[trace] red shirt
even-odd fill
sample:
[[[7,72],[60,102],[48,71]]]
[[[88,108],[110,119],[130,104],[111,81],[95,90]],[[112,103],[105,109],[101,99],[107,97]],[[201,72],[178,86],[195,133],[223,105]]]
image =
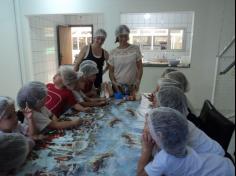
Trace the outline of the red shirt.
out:
[[[74,105],[76,104],[76,100],[73,94],[69,89],[65,88],[63,88],[59,89],[54,86],[56,85],[49,83],[51,84],[47,84],[48,93],[45,106],[55,115],[58,117],[61,115],[70,108]]]

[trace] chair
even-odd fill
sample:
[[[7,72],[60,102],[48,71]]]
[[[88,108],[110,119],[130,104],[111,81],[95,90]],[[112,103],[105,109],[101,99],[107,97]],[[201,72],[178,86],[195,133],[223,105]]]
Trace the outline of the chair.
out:
[[[227,153],[227,151],[228,147],[232,136],[235,129],[235,124],[225,117],[219,112],[216,109],[211,103],[209,100],[205,100],[204,104],[199,117],[201,120],[202,125],[201,129],[210,137],[219,143],[223,148]]]

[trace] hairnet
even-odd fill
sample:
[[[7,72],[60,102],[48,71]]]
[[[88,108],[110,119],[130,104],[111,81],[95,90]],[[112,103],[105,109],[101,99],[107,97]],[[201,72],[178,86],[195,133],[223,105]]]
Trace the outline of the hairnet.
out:
[[[164,86],[173,86],[181,89],[182,91],[183,89],[182,84],[179,83],[179,82],[172,79],[166,78],[161,78],[159,79],[157,84],[158,84],[160,88]]]
[[[0,172],[8,172],[18,168],[24,163],[29,152],[29,145],[26,139],[23,135],[16,133],[4,133],[0,135]]]
[[[107,34],[105,30],[103,29],[98,29],[94,34],[94,38],[98,37],[102,37],[106,38],[107,36]]]
[[[177,71],[177,70],[172,68],[168,68],[165,70],[164,71],[161,76],[161,78],[164,78],[166,74],[171,73],[169,72]]]
[[[160,147],[166,151],[168,153],[173,155],[177,157],[181,157],[185,156],[186,147],[188,136],[188,126],[187,119],[179,112],[173,109],[166,107],[161,107],[156,109],[155,109],[150,112],[147,118],[147,122],[150,133],[152,137],[157,144],[160,144]]]
[[[156,95],[157,99],[157,104],[161,107],[168,107],[176,110],[183,114],[185,116],[189,115],[188,114],[188,110],[187,99],[183,91],[180,89],[176,87],[172,86],[168,86],[168,87],[165,86],[160,88]]]
[[[60,74],[62,78],[63,82],[64,85],[69,88],[73,88],[76,84],[78,79],[77,72],[74,71],[71,67],[67,66],[61,66],[58,71]]]
[[[24,85],[19,91],[17,95],[17,103],[19,107],[23,109],[27,107],[26,106],[33,109],[37,107],[38,103],[44,98],[47,96],[47,89],[44,83],[36,81],[32,81]]]
[[[118,26],[115,32],[115,36],[118,37],[121,35],[123,35],[127,34],[127,36],[130,32],[130,29],[125,25],[122,25]]]
[[[184,92],[188,92],[190,89],[189,83],[186,77],[182,72],[178,71],[174,71],[172,72],[171,72],[165,75],[165,78],[168,78],[176,81],[180,83],[182,88]]]
[[[8,115],[9,111],[8,111],[10,106],[14,106],[14,102],[13,99],[12,99],[9,97],[0,96],[0,119],[3,118],[3,117]]]
[[[80,64],[79,71],[83,73],[84,75],[85,76],[89,76],[97,74],[99,71],[97,67],[97,64],[93,61],[90,60],[86,60],[84,61]]]

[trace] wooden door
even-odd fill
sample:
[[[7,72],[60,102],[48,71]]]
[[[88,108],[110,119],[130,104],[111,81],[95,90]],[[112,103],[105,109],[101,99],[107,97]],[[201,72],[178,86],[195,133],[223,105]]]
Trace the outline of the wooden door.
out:
[[[59,26],[57,27],[58,43],[58,49],[59,65],[72,64],[72,49],[71,32],[71,27],[65,26]]]

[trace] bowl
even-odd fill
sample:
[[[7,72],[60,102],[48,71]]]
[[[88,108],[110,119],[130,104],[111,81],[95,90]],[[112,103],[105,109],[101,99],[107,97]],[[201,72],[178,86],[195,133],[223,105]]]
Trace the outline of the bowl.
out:
[[[180,60],[168,60],[169,66],[176,67],[180,62]]]

